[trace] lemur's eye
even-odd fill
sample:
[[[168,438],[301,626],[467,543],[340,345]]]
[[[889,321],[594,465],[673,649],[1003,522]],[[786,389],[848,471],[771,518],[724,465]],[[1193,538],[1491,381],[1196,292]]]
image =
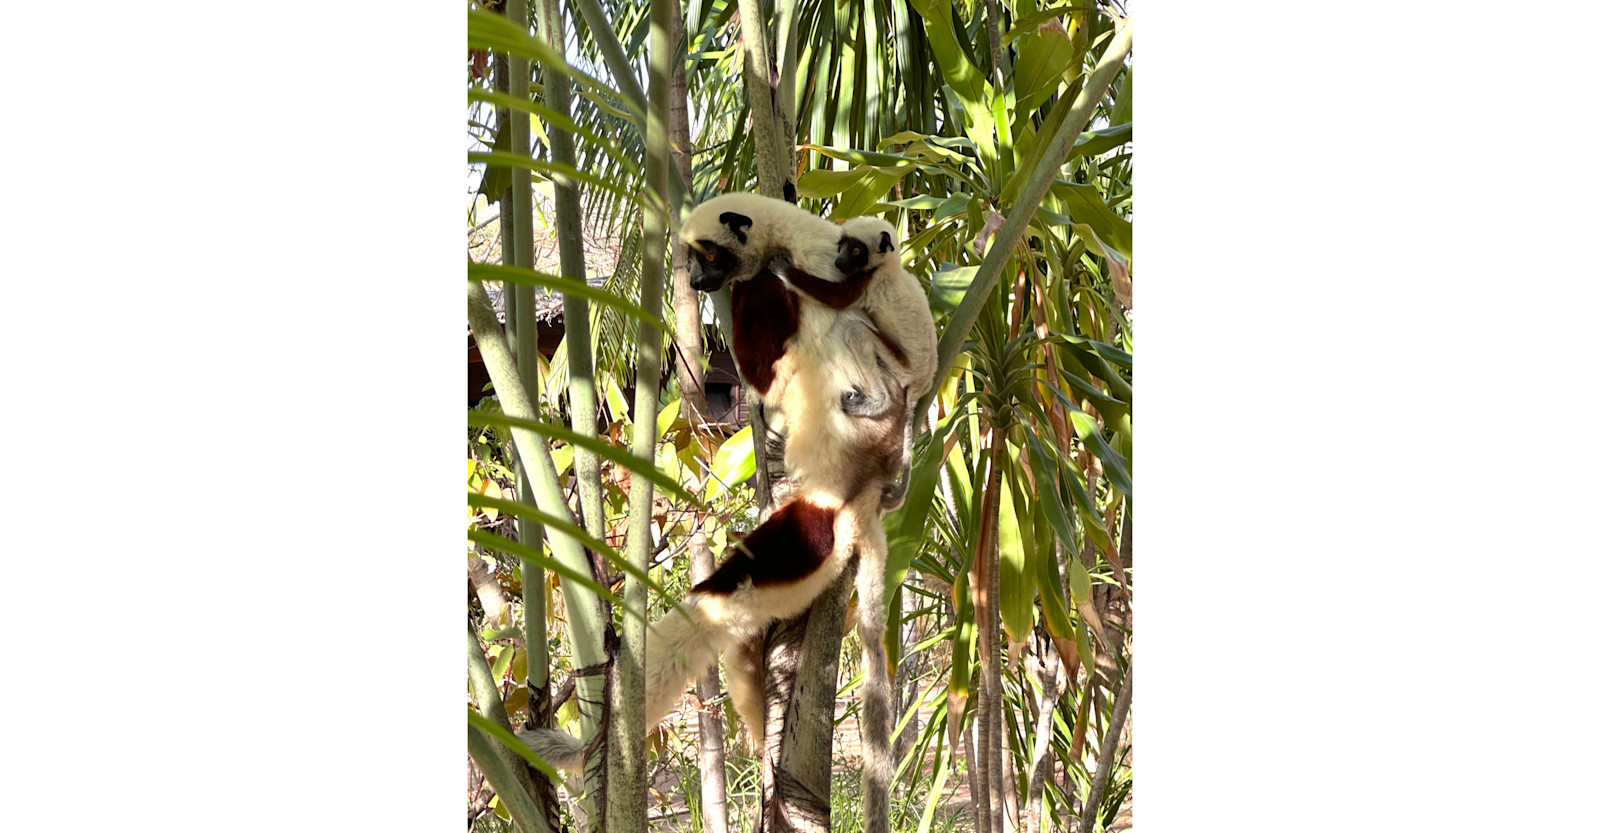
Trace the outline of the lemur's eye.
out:
[[[705,259],[708,261],[715,261],[717,255],[716,254],[715,249],[705,254]]]

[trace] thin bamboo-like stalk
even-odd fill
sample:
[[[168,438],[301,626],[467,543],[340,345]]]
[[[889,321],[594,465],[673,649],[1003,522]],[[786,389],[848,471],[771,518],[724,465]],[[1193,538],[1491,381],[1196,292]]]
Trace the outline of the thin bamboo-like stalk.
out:
[[[572,429],[589,438],[597,435],[598,399],[592,351],[589,302],[571,292],[563,295],[563,313],[569,374],[568,388]],[[557,172],[553,178],[558,250],[561,278],[584,284],[587,275],[583,245],[583,217],[577,180]],[[594,539],[605,540],[605,528],[599,458],[593,453],[577,447],[574,461],[583,526]],[[571,118],[571,81],[548,65],[541,72],[546,105],[562,117]],[[562,51],[567,28],[557,0],[540,0],[539,35],[553,50]],[[546,127],[551,159],[559,165],[578,167],[572,135],[553,119]],[[536,381],[536,366],[518,353],[526,381],[530,372]],[[531,269],[532,262],[517,264]],[[527,354],[533,358],[536,345]],[[532,296],[530,290],[518,294]]]
[[[526,658],[529,726],[542,728],[550,725],[548,689],[549,667],[543,567],[524,560],[522,592]],[[530,172],[516,167],[511,172],[511,186],[501,204],[502,264],[532,268],[532,197]],[[532,401],[538,402],[537,325],[534,288],[506,285],[507,334],[513,337],[519,375]],[[512,152],[522,154],[530,152],[529,114],[504,107],[496,111],[506,120],[497,127],[509,132]],[[521,57],[505,56],[506,78],[505,92],[522,98],[530,94],[529,62]],[[553,825],[558,816],[554,785],[542,777],[532,780],[531,796],[544,823]],[[535,547],[545,534],[541,523],[521,515],[516,520],[519,541]],[[513,458],[519,499],[527,501],[533,489],[522,453]],[[528,25],[527,0],[510,0],[505,10],[509,20],[524,30]]]
[[[516,369],[503,333],[498,326],[485,289],[479,282],[468,281],[468,319],[504,413],[516,419],[535,419],[536,413]],[[607,660],[604,643],[607,619],[597,595],[571,584],[562,584],[575,661],[579,669],[602,668]],[[535,504],[543,512],[576,523],[567,504],[545,438],[527,427],[511,427],[512,440],[528,467]],[[553,556],[573,571],[592,572],[591,564],[581,543],[567,534],[553,528],[547,532]],[[582,705],[603,703],[604,680],[600,675],[590,673],[579,676],[577,695]],[[584,739],[594,738],[601,730],[600,716],[593,707],[580,710]],[[593,788],[605,774],[592,766],[587,779]]]
[[[700,443],[707,407],[704,389],[702,334],[699,293],[690,286],[686,244],[673,235],[672,279],[673,285],[675,363],[683,411]],[[701,708],[697,715],[698,743],[696,747],[700,778],[701,819],[706,833],[729,833],[726,781],[725,723],[719,709]],[[674,44],[669,119],[669,129],[675,165],[680,177],[688,183],[692,176],[693,151],[688,117],[686,69],[678,48],[684,36],[680,0],[667,0]],[[712,575],[714,563],[703,528],[697,524],[688,543],[691,582],[696,584]],[[696,693],[703,704],[718,697],[722,687],[715,663],[696,682]],[[702,474],[709,469],[702,464]]]
[[[645,795],[644,668],[647,623],[635,617],[624,617],[613,672],[615,677],[608,719],[609,772],[605,828],[612,833],[643,833],[646,826]],[[668,214],[668,178],[672,164],[668,132],[672,42],[667,0],[652,0],[645,171],[646,189],[643,210],[643,252],[640,306],[653,315],[659,314],[666,275]],[[654,324],[641,319],[636,343],[638,351],[631,449],[634,456],[647,463],[653,460],[657,436],[662,333]],[[652,525],[654,490],[649,481],[635,477],[631,488],[626,558],[642,570],[649,570],[653,548]],[[625,605],[646,610],[648,587],[631,577],[622,590]]]

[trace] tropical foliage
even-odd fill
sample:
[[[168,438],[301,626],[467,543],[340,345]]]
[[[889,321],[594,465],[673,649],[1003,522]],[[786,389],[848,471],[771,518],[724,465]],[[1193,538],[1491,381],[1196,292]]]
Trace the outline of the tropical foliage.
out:
[[[749,427],[707,425],[681,373],[655,398],[663,355],[705,364],[672,342],[676,321],[701,320],[693,293],[672,292],[670,232],[685,207],[719,192],[776,188],[758,174],[764,151],[751,84],[777,90],[774,119],[802,206],[833,219],[879,214],[900,228],[905,266],[926,281],[940,331],[941,386],[925,403],[906,503],[884,519],[890,539],[890,653],[900,694],[893,826],[899,830],[1107,829],[1132,790],[1131,748],[1124,737],[1131,697],[1132,487],[1132,27],[1117,8],[1080,3],[868,0],[862,3],[596,0],[544,1],[531,13],[518,3],[469,5],[469,129],[476,195],[468,226],[500,237],[505,257],[469,264],[469,320],[497,394],[469,412],[469,553],[475,590],[469,634],[469,751],[496,794],[494,810],[526,831],[603,821],[607,830],[752,828],[764,776],[755,760],[707,755],[686,722],[649,742],[650,770],[626,771],[638,748],[636,663],[644,618],[660,617],[691,583],[688,554],[700,546],[719,556],[762,510],[746,480],[757,467]],[[588,776],[565,785],[576,801],[564,802],[523,762],[544,766],[509,731],[530,719],[591,739]],[[562,292],[566,338],[549,359],[536,352],[535,303],[549,291]],[[835,747],[831,829],[855,828],[853,763]],[[687,176],[668,162],[669,104],[684,106],[693,154]],[[849,637],[837,679],[841,722],[853,720],[859,649]],[[581,240],[608,240],[617,260],[609,274],[588,274]],[[560,244],[558,269],[534,269],[539,239]],[[725,779],[726,810],[705,790],[712,767]],[[491,311],[488,287],[504,287],[504,324]],[[662,303],[695,310],[688,319],[662,314]],[[626,807],[654,795],[649,819]],[[770,53],[764,74],[745,58]]]

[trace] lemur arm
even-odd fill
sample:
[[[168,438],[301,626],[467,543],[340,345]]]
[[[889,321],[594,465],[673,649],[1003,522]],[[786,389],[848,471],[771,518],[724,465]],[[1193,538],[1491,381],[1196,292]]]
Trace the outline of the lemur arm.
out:
[[[837,310],[847,309],[860,301],[875,274],[875,270],[868,270],[851,275],[838,282],[815,276],[796,266],[789,266],[784,273],[784,278],[795,288],[828,307]]]

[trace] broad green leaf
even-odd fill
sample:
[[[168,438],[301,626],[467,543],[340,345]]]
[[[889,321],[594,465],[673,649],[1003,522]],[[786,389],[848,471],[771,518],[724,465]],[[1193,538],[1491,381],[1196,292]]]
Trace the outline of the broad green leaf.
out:
[[[1091,227],[1102,242],[1112,247],[1127,260],[1131,261],[1133,248],[1132,224],[1118,215],[1111,209],[1093,186],[1058,182],[1051,189],[1050,193],[1063,201],[1073,221],[1084,223]]]
[[[628,401],[621,390],[614,375],[607,375],[605,383],[605,396],[607,407],[613,421],[627,420],[630,412]]]
[[[685,469],[676,452],[676,448],[671,443],[659,444],[656,448],[654,457],[656,466],[662,472],[676,481],[682,483],[685,477]]]
[[[657,437],[664,437],[674,425],[678,418],[680,412],[682,399],[680,398],[674,400],[663,407],[657,417]]]
[[[1022,5],[1017,7],[1018,15],[1014,20],[1011,27],[1002,37],[1002,46],[1008,46],[1018,38],[1035,30],[1048,21],[1055,21],[1059,24],[1059,18],[1064,14],[1076,8],[1081,8],[1081,4],[1065,3],[1023,13]]]
[[[1069,159],[1081,156],[1096,157],[1133,139],[1131,123],[1122,123],[1107,128],[1081,133],[1077,139]],[[1123,71],[1128,72],[1130,67]]]
[[[928,515],[939,478],[938,472],[943,463],[943,445],[954,426],[954,420],[947,418],[945,425],[932,435],[924,453],[914,461],[909,477],[905,499],[900,508],[884,517],[883,524],[889,547],[886,569],[886,601],[903,581],[912,559],[920,548],[928,530]]]
[[[945,266],[931,276],[929,297],[930,305],[936,313],[954,310],[965,296],[980,266]]]
[[[755,459],[751,428],[748,424],[722,444],[714,455],[710,480],[705,491],[706,499],[711,501],[753,476],[755,469]]]
[[[925,195],[919,195],[904,199],[889,201],[887,205],[914,210],[934,210],[942,205],[943,201],[937,198]]]
[[[1030,425],[1024,433],[1038,489],[1036,493],[1037,508],[1041,510],[1061,541],[1070,549],[1076,551],[1076,538],[1073,531],[1073,525],[1058,487],[1057,467]]]
[[[514,646],[506,645],[501,645],[490,648],[489,653],[493,661],[491,669],[491,676],[497,685],[504,680],[505,676],[511,665],[515,652]]]
[[[1132,65],[1127,65],[1122,69],[1120,83],[1115,93],[1115,101],[1110,118],[1110,124],[1115,125],[1131,125],[1132,109],[1132,81],[1133,69]]]
[[[1013,72],[1014,88],[1016,92],[1016,112],[1019,118],[1025,117],[1058,90],[1064,79],[1064,73],[1078,55],[1064,27],[1057,25],[1043,27],[1017,40],[1018,56]]]
[[[504,706],[508,714],[514,714],[519,711],[526,709],[530,698],[528,689],[524,686],[519,686],[505,698]],[[516,677],[520,680],[526,677]]]
[[[1060,567],[1049,522],[1036,503],[1032,519],[1036,548],[1034,564],[1044,622],[1047,631],[1055,638],[1070,638],[1072,630],[1067,599],[1061,582]]]
[[[957,621],[952,647],[952,659],[949,688],[952,692],[964,697],[970,693],[970,684],[972,645],[977,637],[967,572],[962,571],[952,588]],[[959,715],[955,718],[959,724]]]
[[[1022,641],[1032,628],[1036,583],[1033,575],[1029,572],[1022,540],[1022,523],[1026,515],[1021,511],[1022,501],[1012,482],[1019,473],[1008,464],[1006,454],[997,454],[996,459],[1001,465],[1000,490],[998,559],[1000,588],[999,605],[1002,622],[1011,641]]]
[[[819,199],[834,196],[859,183],[875,170],[868,166],[857,166],[844,171],[816,170],[808,171],[801,175],[796,185],[797,194],[802,197]]]
[[[813,150],[825,156],[860,165],[891,168],[914,164],[918,161],[914,158],[894,153],[828,147],[803,143],[796,150]]]
[[[956,504],[954,508],[962,523],[964,528],[972,529],[972,517],[970,509],[972,491],[971,478],[971,469],[964,457],[962,444],[957,442],[953,447],[946,464],[950,475],[952,496]]]
[[[989,85],[963,45],[957,33],[954,5],[933,0],[909,0],[909,4],[923,17],[923,27],[936,64],[944,80],[954,93],[958,102],[966,109],[985,107]]]
[[[1105,440],[1096,421],[1085,412],[1074,409],[1067,414],[1076,434],[1100,461],[1107,480],[1125,494],[1131,495],[1131,475],[1128,470],[1127,463]]]
[[[516,650],[513,656],[510,669],[511,678],[514,683],[521,683],[526,681],[527,677],[527,655],[526,651]],[[510,708],[508,704],[508,712]]]
[[[944,199],[938,206],[931,221],[936,223],[968,213],[972,207],[972,203],[977,199],[974,195],[963,192],[958,192]]]
[[[550,450],[555,469],[559,476],[571,469],[575,455],[575,448],[570,445],[563,445]]]
[[[1087,570],[1079,559],[1074,558],[1069,560],[1069,580],[1072,600],[1075,605],[1087,603],[1090,599],[1092,584]]]
[[[872,208],[902,179],[916,167],[912,165],[905,165],[900,167],[887,170],[875,168],[863,168],[869,172],[858,182],[840,194],[829,219],[840,221],[870,213]]]

